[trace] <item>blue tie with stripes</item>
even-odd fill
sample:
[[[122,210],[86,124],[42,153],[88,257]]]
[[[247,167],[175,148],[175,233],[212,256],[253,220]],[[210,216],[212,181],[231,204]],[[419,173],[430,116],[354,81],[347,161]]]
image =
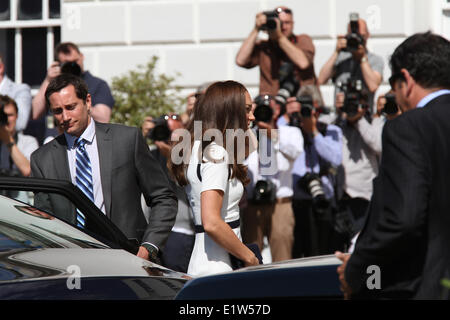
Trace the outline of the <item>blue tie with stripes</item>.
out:
[[[93,184],[91,164],[87,153],[85,149],[85,145],[86,141],[80,137],[76,140],[75,144],[76,148],[76,184],[78,188],[82,190],[85,195],[93,202],[94,202]],[[85,227],[85,217],[83,213],[77,209],[77,226],[81,227]]]

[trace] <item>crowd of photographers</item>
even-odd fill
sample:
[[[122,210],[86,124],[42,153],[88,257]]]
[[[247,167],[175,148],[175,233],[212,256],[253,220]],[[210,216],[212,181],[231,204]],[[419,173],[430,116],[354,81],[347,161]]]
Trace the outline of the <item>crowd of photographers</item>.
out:
[[[307,34],[293,35],[293,11],[285,7],[279,7],[272,11],[257,13],[254,27],[236,55],[236,63],[243,68],[259,67],[260,73],[259,95],[253,100],[255,120],[252,129],[261,147],[250,155],[246,161],[251,182],[247,187],[241,204],[242,234],[244,243],[257,243],[262,251],[266,236],[273,262],[294,258],[333,253],[337,250],[348,251],[363,226],[366,212],[372,193],[372,180],[377,175],[381,152],[381,135],[384,123],[400,114],[392,91],[379,95],[375,104],[375,94],[381,83],[384,64],[380,57],[368,51],[366,45],[370,33],[366,24],[356,13],[351,13],[347,35],[338,37],[335,50],[316,77],[313,63],[315,51],[311,38]],[[145,134],[153,140],[159,150],[167,150],[168,146],[162,140],[168,140],[171,134],[167,121],[160,118],[144,122],[143,128],[151,123],[152,130]],[[319,85],[327,83],[330,78],[335,86],[335,104],[325,107]],[[206,84],[188,97],[186,113],[180,116],[180,125],[188,119],[196,96],[206,88]],[[259,40],[260,31],[267,33],[269,39]]]
[[[256,175],[248,188],[246,205],[243,209],[243,242],[257,242],[262,250],[262,237],[267,236],[273,261],[345,251],[349,249],[363,226],[367,209],[372,193],[372,181],[378,173],[378,167],[381,156],[381,138],[384,122],[398,115],[400,111],[391,92],[380,94],[375,105],[375,94],[381,83],[384,65],[382,58],[368,51],[366,44],[370,34],[366,24],[356,13],[351,13],[347,34],[338,37],[335,50],[316,77],[313,62],[315,50],[309,35],[293,35],[294,15],[290,8],[279,7],[272,11],[257,13],[254,27],[237,52],[236,61],[239,66],[247,68],[259,66],[260,76],[259,96],[254,99],[255,129],[278,129],[278,137],[265,136],[272,144],[276,167],[270,175],[260,175],[252,166],[258,169],[258,160],[249,155],[248,163],[251,174]],[[319,87],[331,79],[335,87],[335,104],[325,107]],[[267,33],[269,39],[261,41],[258,37],[261,30]],[[275,210],[282,204],[286,204],[290,209]],[[283,234],[283,246],[279,246],[279,233]],[[287,126],[295,131],[286,131]]]
[[[365,22],[354,13],[350,14],[347,35],[338,37],[335,50],[316,77],[313,61],[315,50],[311,37],[305,34],[297,35],[293,34],[294,16],[292,9],[280,6],[276,10],[257,13],[254,27],[237,53],[236,63],[243,68],[259,67],[260,73],[259,95],[254,99],[254,133],[272,162],[262,161],[261,149],[251,154],[247,160],[251,181],[241,202],[243,242],[256,242],[263,250],[263,239],[267,236],[273,261],[349,250],[352,240],[362,228],[372,191],[372,180],[377,174],[381,151],[381,134],[385,121],[391,119],[400,113],[392,93],[381,94],[375,104],[374,95],[382,81],[383,59],[367,50],[369,31]],[[3,62],[0,55],[0,94],[11,96],[9,100],[1,96],[0,129],[2,174],[29,175],[29,154],[41,144],[59,133],[51,115],[46,113],[44,93],[49,81],[62,72],[76,74],[86,81],[93,100],[92,116],[96,121],[109,122],[114,100],[106,82],[91,75],[83,66],[84,57],[74,43],[62,43],[55,49],[56,61],[51,66],[36,96],[32,100],[29,87],[15,84],[13,89],[8,89]],[[169,141],[174,130],[183,127],[189,119],[196,95],[202,93],[207,84],[188,97],[186,112],[180,116],[172,114],[155,119],[146,117],[142,125],[142,134],[154,143],[154,154],[164,168],[170,151]],[[179,189],[179,211],[172,238],[168,242],[164,264],[176,270],[186,271],[193,244],[193,225],[184,192]],[[320,85],[327,83],[331,78],[335,86],[335,104],[325,107],[320,90]],[[260,31],[267,33],[269,39],[259,40]],[[21,133],[24,128],[36,138]]]

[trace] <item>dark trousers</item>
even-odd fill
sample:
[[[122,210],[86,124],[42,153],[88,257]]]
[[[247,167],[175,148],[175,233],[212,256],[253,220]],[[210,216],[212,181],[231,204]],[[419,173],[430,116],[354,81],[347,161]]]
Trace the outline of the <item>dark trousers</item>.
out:
[[[321,212],[317,212],[314,208],[311,200],[297,200],[293,199],[293,209],[295,217],[294,239],[293,252],[293,258],[296,258],[312,256],[328,254],[332,254],[338,248],[335,243],[335,234],[333,226],[333,210],[331,206],[327,209]]]
[[[161,259],[162,265],[172,270],[186,273],[187,271],[194,244],[195,240],[195,236],[177,232],[172,231],[169,236],[164,249],[162,253]]]

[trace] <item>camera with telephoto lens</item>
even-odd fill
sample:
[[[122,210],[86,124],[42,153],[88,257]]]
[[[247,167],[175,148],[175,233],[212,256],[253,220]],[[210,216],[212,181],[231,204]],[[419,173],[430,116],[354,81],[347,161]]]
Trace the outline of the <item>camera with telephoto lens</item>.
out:
[[[275,99],[277,102],[284,106],[286,103],[288,98],[295,95],[299,88],[299,83],[294,74],[294,66],[292,62],[285,62],[280,66],[279,73],[279,79],[280,87]]]
[[[302,118],[307,118],[311,117],[312,113],[313,108],[314,110],[313,101],[311,95],[302,95],[298,97],[295,100],[301,104],[301,107],[300,112],[294,112],[289,115],[289,125],[292,126],[296,127],[301,128],[301,124]]]
[[[350,13],[350,33],[348,33],[345,37],[347,41],[347,46],[342,50],[344,51],[353,52],[357,50],[358,50],[359,45],[363,45],[364,44],[364,40],[362,36],[360,35],[359,30],[359,14],[357,13]]]
[[[278,15],[277,11],[264,11],[263,13],[266,17],[266,23],[263,25],[262,25],[260,29],[263,30],[275,30],[277,25],[276,23],[276,19],[278,19]]]
[[[396,102],[395,94],[389,93],[388,92],[385,96],[386,102],[382,111],[384,113],[389,115],[393,115],[398,113],[398,106]]]
[[[73,76],[81,77],[81,67],[74,61],[66,61],[68,62],[61,63],[61,73],[67,73],[75,75]]]
[[[312,97],[309,95],[303,95],[298,97],[297,96],[297,101],[301,104],[301,108],[300,113],[302,117],[306,118],[310,118],[312,115],[312,111],[314,110],[313,101]]]
[[[267,123],[270,123],[272,119],[273,115],[273,111],[270,105],[270,102],[272,98],[270,95],[260,95],[256,97],[254,101],[256,105],[254,112],[255,121],[257,122],[259,121]]]
[[[350,78],[345,82],[337,82],[336,86],[339,88],[340,92],[343,92],[345,96],[344,104],[341,110],[351,117],[357,114],[359,109],[363,108],[367,109],[368,107],[367,102],[366,104],[367,96],[363,92],[362,80],[355,80]]]
[[[256,204],[272,204],[275,202],[276,198],[276,187],[272,181],[268,180],[258,180],[255,185],[253,195],[252,202]]]
[[[61,71],[61,73],[71,74],[76,76],[81,77],[82,71],[81,72],[81,67],[74,61],[69,61],[65,62],[60,65]]]
[[[166,141],[170,140],[171,135],[171,131],[169,128],[167,121],[168,116],[162,116],[158,118],[151,121],[156,125],[151,129],[149,130],[148,134],[148,138],[149,138],[154,141]]]
[[[328,200],[325,198],[325,194],[319,174],[308,172],[301,178],[298,182],[299,187],[306,191],[310,194],[312,198],[313,206],[317,211],[324,210],[328,208],[330,204]]]

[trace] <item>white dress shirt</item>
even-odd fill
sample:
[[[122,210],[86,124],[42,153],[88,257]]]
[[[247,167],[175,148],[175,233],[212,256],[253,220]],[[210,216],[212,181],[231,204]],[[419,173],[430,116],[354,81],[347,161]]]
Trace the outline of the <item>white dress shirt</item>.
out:
[[[82,133],[81,137],[87,141],[85,145],[85,149],[88,154],[91,164],[93,184],[94,198],[94,203],[105,215],[106,213],[102,189],[99,159],[96,136],[95,129],[95,123],[91,117],[90,123],[83,133]],[[70,173],[71,179],[73,184],[76,185],[76,148],[74,145],[77,137],[64,133],[67,143],[68,147],[67,151]]]
[[[261,179],[270,179],[275,185],[277,190],[276,197],[278,198],[293,197],[293,191],[292,170],[294,162],[303,151],[303,136],[299,128],[288,126],[282,126],[277,129],[277,139],[273,141],[264,136],[260,135],[260,139],[258,149],[251,153],[246,161],[250,175],[251,182],[247,187],[247,191],[250,198],[253,196],[253,189],[257,181]],[[272,151],[263,152],[266,146]],[[268,163],[264,167],[262,163]]]

